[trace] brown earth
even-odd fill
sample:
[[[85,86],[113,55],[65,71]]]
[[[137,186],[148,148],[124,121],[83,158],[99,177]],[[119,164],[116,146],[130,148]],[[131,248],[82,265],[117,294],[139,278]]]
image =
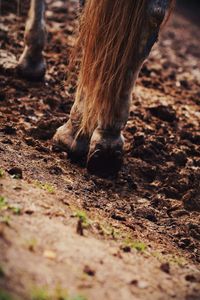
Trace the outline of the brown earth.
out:
[[[86,169],[71,163],[67,158],[67,153],[56,153],[51,151],[51,139],[56,129],[67,120],[74,97],[74,83],[66,89],[64,84],[70,49],[74,42],[73,32],[77,24],[77,4],[75,0],[68,5],[63,1],[48,0],[47,18],[48,42],[45,53],[48,63],[48,71],[44,83],[33,83],[22,81],[13,75],[12,65],[22,52],[24,23],[26,11],[22,4],[17,16],[17,5],[8,1],[1,1],[0,48],[0,227],[0,300],[15,299],[53,300],[110,299],[163,299],[200,300],[200,216],[200,116],[199,27],[186,18],[175,12],[169,23],[163,31],[159,42],[154,48],[149,60],[142,69],[132,104],[129,120],[124,133],[126,139],[124,167],[117,178],[103,179],[88,174]]]

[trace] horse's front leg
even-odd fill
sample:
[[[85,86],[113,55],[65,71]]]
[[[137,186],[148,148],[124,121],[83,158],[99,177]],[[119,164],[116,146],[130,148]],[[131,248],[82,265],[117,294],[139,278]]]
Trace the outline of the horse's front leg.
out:
[[[83,106],[84,100],[82,96],[80,99],[76,99],[71,109],[69,119],[65,124],[58,128],[53,138],[54,149],[57,150],[62,150],[67,152],[69,156],[70,159],[75,162],[84,163],[89,149],[89,145],[90,135],[86,133],[80,133],[80,129],[83,113]]]
[[[28,19],[26,23],[24,39],[25,45],[24,50],[19,60],[17,68],[19,75],[26,79],[31,80],[40,80],[44,77],[46,69],[46,65],[45,60],[43,56],[43,51],[45,44],[46,36],[44,15],[45,13],[45,0],[31,0],[31,3],[28,15]]]
[[[123,159],[123,146],[124,142],[122,134],[122,130],[127,122],[129,114],[129,110],[131,99],[131,93],[141,67],[143,63],[148,56],[154,43],[157,41],[160,27],[165,17],[166,12],[171,1],[165,0],[148,0],[146,6],[145,15],[141,16],[144,20],[142,28],[139,29],[139,39],[137,42],[139,47],[137,49],[132,62],[127,63],[126,70],[127,68],[126,74],[123,80],[124,82],[119,99],[113,102],[113,109],[110,113],[112,116],[112,125],[108,124],[102,114],[99,114],[98,126],[95,130],[91,138],[87,167],[93,173],[103,175],[111,175],[115,173],[120,169]],[[126,51],[125,47],[123,51]]]

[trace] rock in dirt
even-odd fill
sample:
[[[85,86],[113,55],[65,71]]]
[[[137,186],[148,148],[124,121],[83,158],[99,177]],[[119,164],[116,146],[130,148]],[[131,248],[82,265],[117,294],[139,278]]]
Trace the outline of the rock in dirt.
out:
[[[172,153],[172,156],[175,162],[178,166],[185,166],[187,162],[187,157],[185,152],[177,149]]]
[[[184,196],[182,200],[183,200],[184,205],[185,209],[189,210],[190,211],[199,211],[200,213],[200,193],[197,189],[197,191],[193,190],[191,190],[187,192]]]
[[[157,222],[157,218],[155,209],[151,208],[152,207],[148,207],[144,206],[146,207],[141,207],[137,209],[136,210],[135,214],[137,215],[135,216],[138,216],[142,218],[144,218],[152,222]]]
[[[8,173],[14,177],[14,178],[21,179],[23,178],[22,169],[18,167],[14,167],[10,169],[9,168]]]
[[[125,215],[123,213],[119,212],[113,212],[111,216],[113,219],[120,221],[125,221],[126,219]]]
[[[37,139],[43,140],[47,140],[52,138],[55,133],[57,128],[65,123],[66,119],[67,118],[60,118],[62,119],[54,118],[53,119],[47,120],[40,120],[37,125],[36,127],[32,127],[29,131],[28,134],[33,137]]]
[[[96,272],[95,270],[90,267],[91,266],[86,265],[84,268],[83,272],[84,270],[84,274],[85,273],[90,276],[95,276]]]
[[[176,113],[174,109],[170,106],[158,105],[160,106],[150,107],[149,109],[150,113],[154,116],[158,118],[163,121],[169,122],[173,122],[177,120]]]
[[[187,281],[192,282],[194,283],[195,282],[200,282],[200,273],[199,276],[195,276],[194,274],[187,274],[185,277],[186,282]]]
[[[16,129],[12,123],[8,124],[7,124],[1,129],[0,130],[1,131],[6,134],[11,135],[15,135],[16,133]]]
[[[168,274],[170,273],[170,265],[167,261],[166,263],[162,263],[160,266],[160,269],[164,272]]]

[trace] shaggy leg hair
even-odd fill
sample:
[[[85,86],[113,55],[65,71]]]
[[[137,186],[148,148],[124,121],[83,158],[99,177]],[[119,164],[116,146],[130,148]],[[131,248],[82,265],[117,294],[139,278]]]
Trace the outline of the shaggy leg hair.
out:
[[[122,160],[123,139],[121,132],[128,118],[131,92],[141,66],[158,37],[160,26],[164,19],[166,11],[172,1],[168,0],[103,0],[99,1],[89,0],[86,3],[80,26],[80,33],[77,45],[77,48],[82,50],[82,57],[77,91],[75,103],[72,109],[72,116],[74,116],[73,112],[79,110],[80,114],[77,114],[79,123],[79,129],[77,133],[77,137],[82,135],[91,136],[90,147],[88,157],[88,169],[92,172],[98,173],[99,170],[107,172],[117,172],[120,167]],[[65,141],[68,137],[65,134]],[[58,133],[57,139],[60,138]]]

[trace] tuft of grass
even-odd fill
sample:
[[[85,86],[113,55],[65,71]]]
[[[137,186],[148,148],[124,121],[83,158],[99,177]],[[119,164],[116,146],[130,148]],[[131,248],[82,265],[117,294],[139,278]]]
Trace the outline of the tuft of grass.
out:
[[[91,224],[91,222],[88,217],[86,213],[87,212],[81,211],[83,210],[79,210],[77,211],[72,215],[80,220],[78,221],[81,221],[82,225],[86,228],[87,227]]]
[[[184,257],[174,255],[170,255],[172,256],[169,256],[168,261],[169,263],[180,266],[181,267],[185,266],[187,263],[187,262]]]
[[[0,169],[0,178],[2,178],[4,176],[5,172],[1,167]]]
[[[36,287],[32,290],[31,295],[31,300],[51,300],[51,298],[47,289],[45,288],[40,287]]]
[[[68,294],[67,290],[63,289],[60,285],[57,285],[54,292],[54,296],[53,299],[58,300],[68,300]]]
[[[0,210],[4,210],[8,208],[7,204],[8,204],[6,199],[4,198],[6,197],[0,196]]]
[[[65,299],[68,300],[87,300],[85,296],[79,295],[77,295],[71,298]]]
[[[136,241],[129,238],[124,241],[124,245],[130,247],[132,249],[138,250],[137,251],[142,253],[146,251],[147,250],[147,246],[144,242],[138,241],[136,239]]]
[[[11,220],[10,216],[0,216],[0,223],[2,223],[8,226],[10,226],[10,222]]]
[[[20,215],[21,213],[21,208],[17,206],[9,205],[8,209],[9,207],[10,211],[11,209],[13,213],[17,215]]]
[[[85,296],[79,295],[69,296],[67,290],[64,290],[59,284],[55,289],[54,291],[49,292],[47,288],[43,287],[34,287],[34,288],[31,293],[31,300],[87,300]],[[1,297],[0,299],[1,300]]]
[[[12,300],[13,299],[10,294],[0,288],[0,300]]]
[[[181,267],[184,267],[187,263],[187,262],[184,257],[179,256],[171,254],[163,255],[163,254],[158,252],[155,252],[151,254],[158,259],[160,263],[168,263],[172,265],[177,265]]]
[[[26,247],[31,251],[35,251],[35,249],[38,243],[36,239],[37,238],[31,238],[25,241],[25,247]]]
[[[38,181],[34,181],[36,182],[34,183],[36,187],[37,187],[48,192],[48,193],[53,194],[55,193],[55,189],[54,188],[51,184],[47,183],[43,183]]]
[[[8,204],[7,200],[4,198],[6,197],[0,196],[0,211],[9,209],[15,214],[19,215],[21,212],[21,208],[17,206]]]
[[[112,225],[106,224],[107,225],[103,224],[98,224],[98,228],[100,233],[104,235],[102,236],[106,236],[111,237],[116,240],[116,239],[120,238],[122,234],[121,234],[120,230],[119,230],[115,228]]]

